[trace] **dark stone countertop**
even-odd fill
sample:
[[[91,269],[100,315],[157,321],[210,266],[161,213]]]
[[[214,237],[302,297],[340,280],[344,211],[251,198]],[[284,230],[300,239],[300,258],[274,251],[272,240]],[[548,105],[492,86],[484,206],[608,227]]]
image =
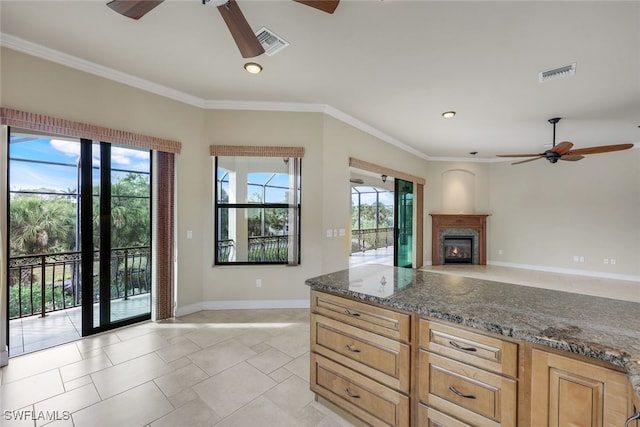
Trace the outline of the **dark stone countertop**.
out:
[[[628,374],[636,393],[640,396],[640,304],[612,299],[431,272],[378,265],[364,265],[307,279],[305,283],[313,289],[335,293],[374,303],[447,321],[609,362],[624,369]]]

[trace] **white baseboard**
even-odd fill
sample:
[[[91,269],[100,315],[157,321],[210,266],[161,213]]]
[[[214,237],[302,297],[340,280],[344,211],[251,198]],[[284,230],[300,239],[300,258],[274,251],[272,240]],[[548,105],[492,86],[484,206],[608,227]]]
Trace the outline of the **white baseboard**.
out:
[[[179,307],[177,305],[174,310],[174,316],[177,317],[186,315],[201,311],[203,310],[203,304],[204,303],[201,302],[197,303]]]
[[[175,316],[182,316],[204,310],[220,310],[243,309],[276,309],[299,308],[310,308],[310,302],[307,298],[300,300],[243,300],[221,301],[206,301],[181,307],[177,307],[175,311]]]
[[[493,261],[489,260],[486,264],[490,265],[504,267],[523,269],[538,271],[555,273],[564,274],[577,275],[591,277],[610,279],[616,280],[633,281],[635,282],[640,281],[640,276],[619,274],[585,270],[575,269],[571,269],[554,267],[534,265]]]

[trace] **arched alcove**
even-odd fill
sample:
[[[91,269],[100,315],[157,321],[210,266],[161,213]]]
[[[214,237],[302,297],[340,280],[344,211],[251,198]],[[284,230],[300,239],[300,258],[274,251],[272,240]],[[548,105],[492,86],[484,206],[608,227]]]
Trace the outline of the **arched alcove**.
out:
[[[475,213],[476,203],[475,197],[476,193],[476,178],[475,174],[469,171],[461,169],[452,169],[442,173],[442,213]]]

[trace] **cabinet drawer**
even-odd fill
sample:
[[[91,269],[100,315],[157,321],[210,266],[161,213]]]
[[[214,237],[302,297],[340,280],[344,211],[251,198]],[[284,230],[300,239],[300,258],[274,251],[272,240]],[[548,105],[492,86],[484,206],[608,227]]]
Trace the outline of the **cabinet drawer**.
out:
[[[459,421],[454,418],[421,404],[420,403],[418,410],[418,427],[473,427],[460,421]]]
[[[311,314],[311,351],[318,353],[349,367],[395,389],[408,393],[410,385],[410,347],[406,344],[387,338],[383,337],[317,314]]]
[[[373,426],[409,426],[410,408],[408,397],[349,369],[320,355],[311,353],[311,390],[369,424]]]
[[[315,312],[381,335],[406,342],[410,341],[410,315],[401,313],[333,295],[316,291],[311,291],[311,310]]]
[[[495,374],[443,357],[420,350],[419,359],[419,394],[420,400],[435,409],[477,426],[515,426],[516,422],[517,388],[515,380]]]
[[[518,370],[518,344],[496,338],[476,333],[436,322],[420,319],[419,326],[420,346],[430,352],[439,354],[477,366],[487,370],[516,378]]]

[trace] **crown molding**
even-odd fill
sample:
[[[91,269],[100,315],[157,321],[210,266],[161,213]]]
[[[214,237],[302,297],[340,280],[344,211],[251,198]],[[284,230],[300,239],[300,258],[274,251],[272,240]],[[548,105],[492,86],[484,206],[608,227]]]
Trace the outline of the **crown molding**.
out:
[[[262,111],[297,112],[323,113],[400,149],[425,160],[434,161],[493,162],[495,159],[442,157],[432,157],[406,144],[370,125],[352,116],[329,105],[323,104],[251,101],[207,100],[156,83],[104,66],[4,33],[0,33],[0,45],[26,54],[91,74],[170,99],[203,109],[245,110]]]
[[[218,109],[225,110],[241,110],[264,111],[293,112],[301,112],[324,113],[326,105],[320,104],[298,103],[256,101],[246,101],[224,100],[205,100],[203,104],[203,109],[210,109],[214,110]]]

